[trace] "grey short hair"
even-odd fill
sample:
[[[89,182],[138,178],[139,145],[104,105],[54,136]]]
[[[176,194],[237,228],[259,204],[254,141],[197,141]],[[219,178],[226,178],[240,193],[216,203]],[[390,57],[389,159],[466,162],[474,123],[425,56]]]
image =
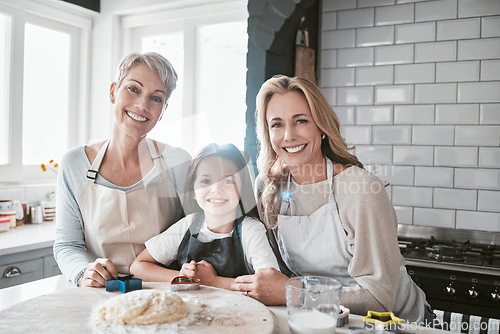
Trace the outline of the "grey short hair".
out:
[[[159,75],[160,79],[164,84],[167,89],[167,92],[165,102],[166,103],[170,97],[171,93],[175,90],[177,84],[178,76],[175,70],[171,64],[166,58],[159,54],[154,52],[138,53],[133,52],[123,57],[118,67],[115,83],[120,86],[122,81],[126,76],[132,67],[138,64],[145,64]]]

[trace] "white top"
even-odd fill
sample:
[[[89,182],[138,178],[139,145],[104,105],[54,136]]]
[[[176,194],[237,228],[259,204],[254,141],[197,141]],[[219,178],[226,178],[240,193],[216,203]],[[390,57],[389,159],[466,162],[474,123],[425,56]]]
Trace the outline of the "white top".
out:
[[[245,262],[249,274],[253,274],[256,270],[271,267],[279,270],[279,266],[266,236],[266,230],[263,224],[259,220],[247,217],[243,221],[241,227],[241,240]],[[167,265],[177,259],[177,254],[178,248],[185,234],[196,216],[196,214],[190,214],[180,220],[162,233],[152,238],[145,243],[147,249],[153,258],[158,262]],[[204,221],[199,233],[198,238],[199,242],[210,242],[214,240],[232,236],[232,231],[228,233],[217,233],[210,231]]]

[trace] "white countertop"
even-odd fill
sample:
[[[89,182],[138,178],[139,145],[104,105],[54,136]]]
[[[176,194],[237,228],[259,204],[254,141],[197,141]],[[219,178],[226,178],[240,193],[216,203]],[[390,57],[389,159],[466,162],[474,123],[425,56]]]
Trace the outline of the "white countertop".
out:
[[[0,290],[0,311],[21,302],[36,297],[65,289],[71,289],[75,288],[63,275],[59,275],[32,282]],[[290,334],[287,318],[286,306],[270,306],[269,309],[275,314],[278,321],[280,334]],[[355,327],[359,328],[363,326],[362,316],[356,315],[350,315],[348,324],[341,328],[337,328],[336,333],[351,333],[350,327]],[[413,326],[409,326],[406,330],[412,333],[449,333],[449,332]]]
[[[25,224],[0,233],[0,256],[22,252],[41,248],[50,247],[53,245],[55,238],[55,222],[44,222],[40,224]]]

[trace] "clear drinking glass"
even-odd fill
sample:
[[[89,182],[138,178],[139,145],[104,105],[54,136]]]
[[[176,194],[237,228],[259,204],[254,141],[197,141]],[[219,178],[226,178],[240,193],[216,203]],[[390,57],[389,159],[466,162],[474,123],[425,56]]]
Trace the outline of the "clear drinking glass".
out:
[[[338,316],[342,287],[340,282],[331,278],[316,276],[301,276],[288,279],[285,283],[286,289],[286,298],[289,328],[292,334],[312,334],[335,333]]]

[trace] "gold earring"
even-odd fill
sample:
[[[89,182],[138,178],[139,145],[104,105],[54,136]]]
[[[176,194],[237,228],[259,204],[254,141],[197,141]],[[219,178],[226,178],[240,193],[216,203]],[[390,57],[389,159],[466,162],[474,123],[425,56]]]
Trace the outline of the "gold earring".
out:
[[[324,133],[323,133],[321,137],[322,140],[324,140],[326,136]]]

